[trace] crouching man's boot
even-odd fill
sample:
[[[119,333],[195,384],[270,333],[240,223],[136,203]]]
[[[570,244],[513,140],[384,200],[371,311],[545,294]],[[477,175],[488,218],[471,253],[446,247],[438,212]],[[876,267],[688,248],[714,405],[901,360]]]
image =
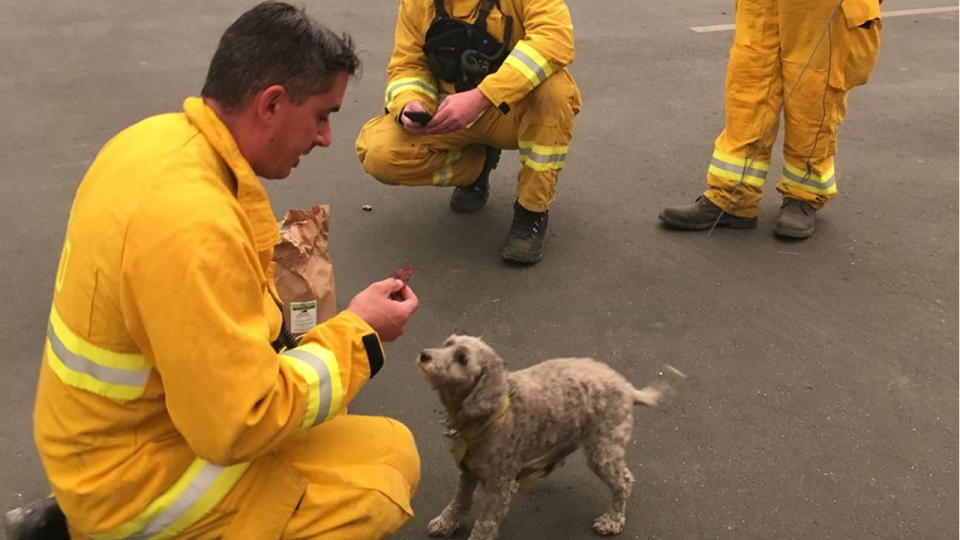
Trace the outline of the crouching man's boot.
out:
[[[784,197],[781,209],[773,230],[774,234],[784,237],[803,239],[812,236],[815,230],[816,210],[808,202],[793,198]]]
[[[502,250],[502,258],[508,261],[529,264],[535,263],[542,259],[548,222],[548,212],[533,212],[526,209],[515,201],[513,221],[507,236],[506,243]]]
[[[718,226],[725,226],[736,229],[756,228],[757,217],[738,217],[725,212],[702,194],[693,204],[667,207],[662,210],[658,217],[664,224],[674,228],[688,230],[703,230],[711,228],[716,222]]]
[[[471,184],[455,187],[450,200],[450,206],[455,212],[467,213],[477,211],[485,205],[489,194],[489,175],[496,167],[500,159],[501,149],[487,146],[486,154],[483,168],[477,179]]]

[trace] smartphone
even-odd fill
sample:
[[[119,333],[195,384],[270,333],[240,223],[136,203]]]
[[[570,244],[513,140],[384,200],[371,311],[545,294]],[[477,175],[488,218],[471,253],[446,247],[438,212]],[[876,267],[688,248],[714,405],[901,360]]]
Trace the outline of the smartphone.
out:
[[[409,119],[423,126],[429,123],[432,118],[431,114],[425,111],[404,111],[403,115]]]

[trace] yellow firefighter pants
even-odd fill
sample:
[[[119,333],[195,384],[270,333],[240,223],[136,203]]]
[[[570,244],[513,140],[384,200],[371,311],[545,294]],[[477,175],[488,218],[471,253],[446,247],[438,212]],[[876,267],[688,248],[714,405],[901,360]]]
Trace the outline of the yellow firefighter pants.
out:
[[[410,501],[419,481],[420,461],[412,434],[403,424],[390,418],[344,414],[310,429],[294,434],[284,441],[270,454],[254,462],[264,460],[256,470],[253,464],[241,481],[220,504],[182,536],[192,538],[221,538],[225,540],[264,539],[299,539],[364,540],[388,538],[413,516]],[[276,480],[288,474],[287,469],[293,470],[292,480]]]
[[[564,164],[572,133],[574,116],[579,112],[581,103],[579,92],[571,76],[564,70],[549,77],[505,114],[492,107],[468,128],[444,135],[418,136],[409,134],[388,114],[372,119],[363,126],[356,143],[357,154],[366,171],[383,183],[416,186],[458,186],[472,183],[482,170],[485,154],[484,145],[505,149],[518,149],[522,165],[518,176],[517,199],[524,208],[536,212],[548,210],[554,201],[558,174]]]
[[[803,0],[739,0],[737,4],[736,29],[727,69],[725,93],[725,127],[715,142],[714,153],[708,169],[706,197],[733,215],[750,218],[757,215],[762,186],[770,166],[771,148],[776,138],[781,109],[784,117],[783,170],[776,188],[783,196],[805,200],[818,210],[837,193],[834,165],[838,129],[845,116],[848,89],[866,82],[874,66],[880,42],[881,26],[878,0]]]

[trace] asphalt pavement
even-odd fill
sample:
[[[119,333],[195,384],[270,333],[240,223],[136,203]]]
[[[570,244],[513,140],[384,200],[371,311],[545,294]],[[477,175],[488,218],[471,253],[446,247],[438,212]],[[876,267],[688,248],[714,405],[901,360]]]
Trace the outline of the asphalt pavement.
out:
[[[942,0],[886,1],[885,11],[950,7],[888,17],[877,69],[868,84],[851,92],[847,120],[840,131],[837,171],[840,195],[820,213],[816,236],[803,242],[784,242],[771,236],[779,199],[770,181],[756,230],[686,233],[663,229],[655,216],[664,205],[691,202],[701,192],[714,138],[722,128],[723,82],[732,31],[690,29],[733,23],[733,0],[665,2],[571,0],[578,54],[571,69],[585,99],[551,216],[546,259],[524,269],[502,264],[498,252],[510,221],[518,159],[508,151],[493,174],[491,200],[483,212],[457,216],[447,207],[448,189],[385,187],[365,175],[352,150],[360,125],[380,112],[396,8],[396,1],[306,1],[307,12],[358,42],[364,66],[333,121],[334,144],[307,157],[289,179],[268,184],[276,214],[320,202],[332,204],[331,246],[341,308],[359,290],[400,266],[412,265],[421,306],[402,339],[387,345],[387,365],[351,406],[351,413],[391,415],[405,422],[416,436],[424,469],[413,505],[417,515],[397,537],[417,540],[451,495],[457,474],[443,432],[439,400],[415,374],[416,353],[459,331],[483,336],[516,369],[556,356],[592,356],[610,364],[639,386],[667,362],[690,375],[682,393],[664,410],[639,409],[627,459],[637,479],[622,538],[918,538],[958,537],[958,17],[955,5]],[[197,94],[220,33],[251,1],[0,1],[0,255],[6,286],[0,288],[0,412],[0,511],[42,497],[49,489],[31,437],[31,414],[56,265],[74,190],[100,146],[118,130],[150,114],[179,110],[183,97]],[[576,456],[535,489],[517,496],[503,526],[503,538],[593,539],[590,524],[609,502],[605,487]]]

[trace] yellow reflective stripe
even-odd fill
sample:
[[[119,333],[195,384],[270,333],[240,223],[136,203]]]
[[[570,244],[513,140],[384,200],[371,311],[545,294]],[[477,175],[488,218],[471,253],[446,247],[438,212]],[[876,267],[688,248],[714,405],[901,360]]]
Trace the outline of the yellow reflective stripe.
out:
[[[762,187],[769,169],[769,162],[756,160],[724,153],[714,149],[708,172],[718,177],[758,187]]]
[[[553,74],[553,69],[548,60],[544,57],[534,48],[524,41],[519,41],[504,62],[521,72],[535,87],[543,82],[548,77]]]
[[[837,193],[835,174],[835,170],[832,166],[824,175],[817,175],[812,173],[808,174],[804,171],[785,162],[781,179],[782,182],[793,185],[803,190],[814,193],[824,195],[832,195]]]
[[[131,370],[150,369],[151,365],[144,355],[137,353],[121,353],[108,350],[90,343],[72,332],[62,320],[55,305],[51,308],[50,323],[54,331],[66,348],[73,353],[84,357],[99,365],[118,369]]]
[[[237,483],[251,463],[243,463],[225,467],[214,465],[202,459],[195,459],[187,469],[168,490],[154,500],[141,514],[124,524],[108,532],[88,535],[95,540],[144,539],[151,540],[173,538],[198,521],[219,503]]]
[[[390,82],[387,87],[385,93],[385,107],[389,108],[392,106],[394,98],[403,91],[408,90],[417,92],[429,98],[434,101],[437,101],[438,97],[437,91],[431,82],[425,79],[413,77],[408,77],[404,78],[400,78]]]
[[[307,407],[300,427],[307,428],[328,420],[337,414],[342,408],[344,393],[338,363],[334,354],[329,350],[316,343],[308,343],[282,353],[281,357],[303,377],[308,386],[309,391]]]
[[[734,166],[742,167],[749,164],[750,167],[765,172],[769,170],[769,162],[737,156],[730,154],[724,153],[714,149],[712,157],[717,160],[727,163]]]
[[[549,146],[536,144],[531,141],[518,141],[520,162],[527,167],[538,171],[557,170],[563,167],[569,147],[568,145]]]
[[[443,166],[434,173],[432,179],[432,184],[435,186],[446,186],[452,178],[453,174],[453,163],[460,158],[461,153],[459,149],[452,149],[448,151],[447,158]]]
[[[712,163],[708,168],[708,172],[712,175],[739,183],[741,179],[744,184],[760,187],[764,185],[765,178],[744,174],[740,172],[734,172],[719,168]]]
[[[144,392],[144,386],[132,386],[108,383],[100,380],[86,373],[74,370],[65,365],[52,349],[49,340],[45,344],[45,350],[48,365],[62,382],[69,386],[91,392],[104,397],[121,401],[128,401],[141,397]]]
[[[55,306],[52,306],[44,352],[49,366],[64,384],[116,400],[127,401],[142,397],[152,367],[144,356],[136,353],[119,353],[96,346],[73,333],[63,321]]]

